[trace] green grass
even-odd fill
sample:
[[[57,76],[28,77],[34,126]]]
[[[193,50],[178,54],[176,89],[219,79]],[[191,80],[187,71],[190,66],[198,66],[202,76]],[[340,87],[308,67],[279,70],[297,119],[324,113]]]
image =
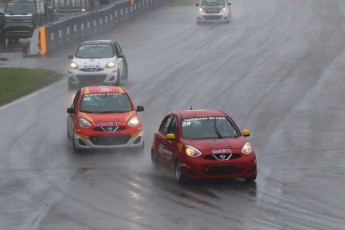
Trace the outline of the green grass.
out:
[[[186,5],[194,5],[199,1],[197,0],[171,0],[165,5],[169,6],[173,6]]]
[[[60,79],[60,76],[56,73],[51,71],[45,70],[30,69],[8,68],[0,68],[0,105],[8,103],[18,98],[26,95],[32,92],[52,83]]]

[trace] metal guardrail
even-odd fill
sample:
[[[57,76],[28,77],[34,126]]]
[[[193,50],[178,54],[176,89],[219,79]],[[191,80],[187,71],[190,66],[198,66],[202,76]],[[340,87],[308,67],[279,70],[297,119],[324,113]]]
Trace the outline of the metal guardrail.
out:
[[[40,41],[38,42],[41,46],[41,54],[44,55],[51,52],[55,49],[71,42],[81,40],[85,40],[89,37],[96,34],[108,31],[117,24],[123,22],[132,18],[139,14],[154,8],[167,1],[168,0],[126,0],[112,5],[109,7],[92,12],[80,15],[46,25],[40,28]]]
[[[122,0],[46,0],[46,12],[44,16],[44,24],[46,24],[63,19],[77,16],[84,13],[88,13],[99,10],[99,9],[108,7],[110,5],[115,4]]]

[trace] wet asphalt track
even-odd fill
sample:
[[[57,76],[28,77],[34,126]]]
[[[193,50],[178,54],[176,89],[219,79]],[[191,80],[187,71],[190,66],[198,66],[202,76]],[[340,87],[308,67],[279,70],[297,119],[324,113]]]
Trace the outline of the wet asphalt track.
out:
[[[345,153],[344,149],[345,129],[345,64],[345,15],[345,1],[338,0],[233,0],[233,19],[231,25],[195,25],[194,6],[162,7],[129,23],[118,27],[112,33],[96,37],[100,39],[110,38],[117,40],[127,54],[129,65],[129,80],[123,84],[133,96],[135,103],[146,106],[142,115],[145,130],[146,152],[141,156],[128,151],[91,151],[80,154],[73,154],[66,140],[66,110],[72,99],[73,92],[68,92],[66,79],[14,103],[0,108],[1,127],[0,132],[0,230],[56,230],[60,229],[77,230],[194,230],[198,229],[265,230],[290,229],[316,230],[345,229]],[[242,180],[196,182],[181,186],[176,183],[173,175],[166,172],[154,173],[151,169],[149,150],[153,134],[164,114],[173,109],[188,109],[191,105],[195,108],[214,108],[224,110],[232,115],[242,129],[249,129],[253,132],[250,139],[258,155],[259,176],[255,184],[244,184]],[[9,60],[0,62],[1,66],[23,66],[52,69],[64,74],[67,70],[67,55],[74,52],[77,44],[72,44],[47,57],[22,59],[19,53],[0,53]]]

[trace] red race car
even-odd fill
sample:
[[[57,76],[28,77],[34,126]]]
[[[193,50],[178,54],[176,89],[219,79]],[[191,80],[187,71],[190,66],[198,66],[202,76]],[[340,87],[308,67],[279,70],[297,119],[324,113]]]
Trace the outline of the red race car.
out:
[[[162,121],[157,131],[155,132],[151,150],[151,158],[154,167],[164,166],[175,171],[176,179],[180,182],[190,179],[236,178],[244,178],[246,182],[254,181],[257,176],[257,166],[256,155],[250,143],[245,137],[250,135],[250,131],[246,130],[240,131],[238,127],[229,115],[224,112],[217,110],[184,110],[182,111],[173,111],[167,114]]]
[[[143,106],[134,107],[132,100],[127,92],[123,87],[111,86],[93,86],[81,88],[76,94],[71,107],[67,109],[68,116],[67,121],[67,137],[71,140],[74,151],[76,152],[80,149],[116,148],[120,148],[131,147],[140,149],[144,149],[144,135],[142,122],[136,112],[145,111]]]

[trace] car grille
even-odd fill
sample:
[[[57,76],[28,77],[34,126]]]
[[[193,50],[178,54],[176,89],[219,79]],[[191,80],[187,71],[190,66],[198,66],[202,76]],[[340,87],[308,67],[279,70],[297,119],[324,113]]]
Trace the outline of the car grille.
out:
[[[94,128],[95,131],[104,132],[116,132],[121,131],[126,129],[126,127],[124,126],[102,126]]]
[[[80,70],[80,71],[85,72],[97,72],[105,70],[102,68],[83,68],[81,69]]]
[[[220,20],[222,16],[220,15],[206,15],[208,16],[204,16],[202,17],[206,20]]]
[[[228,175],[237,174],[241,173],[244,169],[242,168],[238,168],[234,165],[222,165],[220,166],[213,166],[206,168],[203,169],[203,172],[207,175]]]
[[[104,81],[106,77],[106,75],[78,75],[75,77],[77,77],[80,83],[89,83],[100,82],[104,82]]]
[[[92,144],[97,145],[121,145],[125,144],[130,140],[131,136],[129,135],[122,135],[120,136],[92,136],[89,138],[92,143]]]
[[[208,9],[210,10],[205,10],[205,13],[213,14],[218,13],[220,13],[220,10],[218,9]]]
[[[209,154],[204,157],[204,159],[211,160],[230,160],[235,159],[240,157],[240,154]]]

